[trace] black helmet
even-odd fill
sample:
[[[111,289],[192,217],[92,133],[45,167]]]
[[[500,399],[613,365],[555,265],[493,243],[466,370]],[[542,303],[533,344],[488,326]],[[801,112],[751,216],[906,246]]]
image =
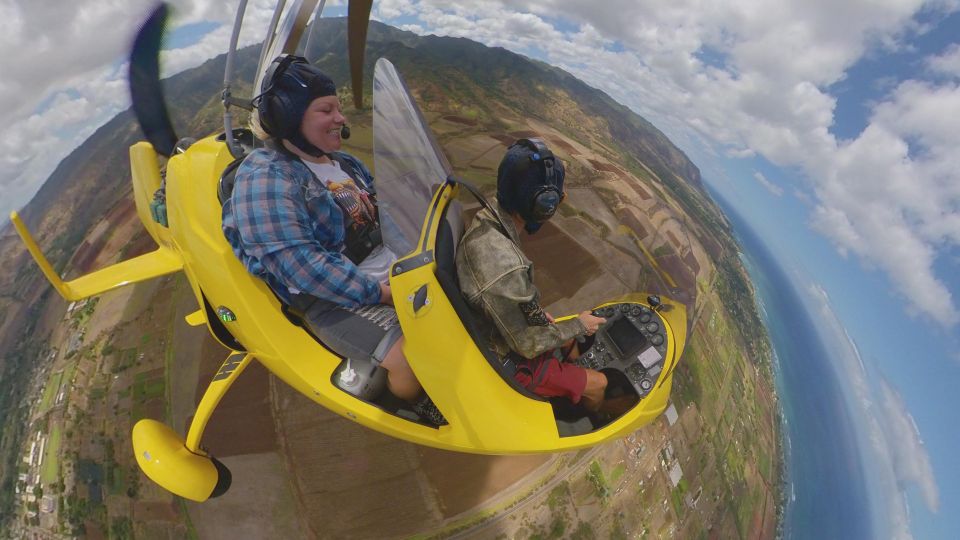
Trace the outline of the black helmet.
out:
[[[565,173],[562,163],[556,159],[541,138],[530,138],[517,140],[508,150],[498,167],[497,188],[497,199],[500,205],[509,212],[516,212],[525,222],[525,228],[531,235],[539,230],[541,226],[553,216],[564,198],[563,187]]]
[[[318,157],[326,153],[308,142],[303,136],[300,130],[303,116],[310,103],[317,98],[336,94],[336,86],[329,77],[302,57],[283,54],[274,59],[261,82],[261,93],[253,101],[257,108],[260,124],[266,133],[276,138],[289,140],[295,146],[309,155]]]

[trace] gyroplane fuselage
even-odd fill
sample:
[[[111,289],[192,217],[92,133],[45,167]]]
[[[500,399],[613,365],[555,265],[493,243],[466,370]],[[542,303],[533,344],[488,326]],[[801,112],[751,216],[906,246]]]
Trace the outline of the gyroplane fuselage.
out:
[[[686,313],[683,304],[639,293],[601,303],[594,311],[608,320],[578,361],[585,366],[621,374],[625,391],[637,394],[638,404],[618,418],[599,421],[588,415],[571,414],[513,382],[507,365],[490,350],[458,288],[453,260],[462,229],[458,194],[465,184],[457,180],[399,73],[387,59],[377,61],[373,77],[374,163],[378,201],[393,225],[385,228],[384,241],[400,256],[389,278],[405,340],[404,351],[417,378],[448,423],[439,426],[381,398],[383,371],[366,359],[341,358],[304,329],[295,310],[281,302],[263,281],[249,274],[233,253],[221,231],[221,203],[229,194],[234,167],[256,143],[248,131],[233,128],[230,107],[250,102],[230,95],[230,75],[239,22],[231,44],[225,93],[225,131],[189,144],[177,141],[166,115],[159,89],[157,58],[164,14],[161,7],[138,37],[131,59],[131,85],[134,107],[149,142],[137,142],[130,149],[134,197],[139,218],[159,249],[65,283],[55,272],[15,213],[11,219],[47,278],[64,298],[77,301],[118,287],[178,271],[184,271],[200,308],[185,319],[190,325],[204,325],[231,352],[212,379],[197,408],[185,439],[159,421],[147,419],[135,424],[132,437],[138,464],[151,479],[175,494],[198,501],[222,494],[230,484],[230,472],[200,446],[205,425],[225,392],[252,361],[258,361],[280,379],[324,407],[372,429],[411,442],[454,451],[496,454],[552,452],[591,446],[626,435],[655,419],[667,406],[672,377],[686,340]],[[297,1],[281,23],[279,6],[262,53],[256,82],[276,54],[293,52],[317,1]],[[363,45],[371,2],[351,1],[349,18],[350,56],[354,88],[362,88]],[[361,91],[354,91],[355,103],[360,107]],[[154,196],[164,192],[165,205]],[[236,20],[242,20],[243,2]]]

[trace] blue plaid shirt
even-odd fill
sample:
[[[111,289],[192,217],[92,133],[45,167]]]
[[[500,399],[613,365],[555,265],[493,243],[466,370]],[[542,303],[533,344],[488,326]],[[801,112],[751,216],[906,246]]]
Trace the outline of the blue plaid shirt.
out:
[[[250,273],[265,280],[284,301],[289,303],[292,294],[303,293],[349,307],[379,303],[380,297],[379,283],[362,272],[342,253],[346,233],[343,214],[328,189],[317,181],[311,171],[296,156],[270,149],[257,149],[246,157],[236,172],[234,189],[222,212],[223,231],[234,252]],[[366,177],[355,181],[370,184],[372,178],[360,162],[349,156]]]

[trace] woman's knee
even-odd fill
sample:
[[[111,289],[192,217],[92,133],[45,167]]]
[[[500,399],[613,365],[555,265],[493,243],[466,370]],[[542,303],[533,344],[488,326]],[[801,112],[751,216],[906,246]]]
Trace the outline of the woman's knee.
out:
[[[404,338],[402,335],[391,347],[387,352],[381,364],[382,367],[388,370],[401,369],[410,369],[402,348],[404,342]]]
[[[403,337],[401,337],[388,352],[381,366],[388,371],[388,387],[393,394],[402,399],[410,401],[418,397],[422,389],[422,387],[413,372],[402,350]]]

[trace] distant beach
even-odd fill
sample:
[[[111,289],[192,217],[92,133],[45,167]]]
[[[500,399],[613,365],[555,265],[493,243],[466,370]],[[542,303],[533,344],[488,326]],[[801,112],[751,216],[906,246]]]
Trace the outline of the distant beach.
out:
[[[783,459],[786,466],[782,493],[786,506],[781,527],[783,538],[874,538],[866,479],[854,427],[843,397],[843,389],[831,364],[830,351],[825,348],[816,331],[812,315],[806,311],[799,295],[781,267],[759,238],[722,197],[712,193],[734,226],[734,233],[744,250],[743,259],[756,289],[761,315],[768,329],[775,354],[774,368],[783,421]]]

